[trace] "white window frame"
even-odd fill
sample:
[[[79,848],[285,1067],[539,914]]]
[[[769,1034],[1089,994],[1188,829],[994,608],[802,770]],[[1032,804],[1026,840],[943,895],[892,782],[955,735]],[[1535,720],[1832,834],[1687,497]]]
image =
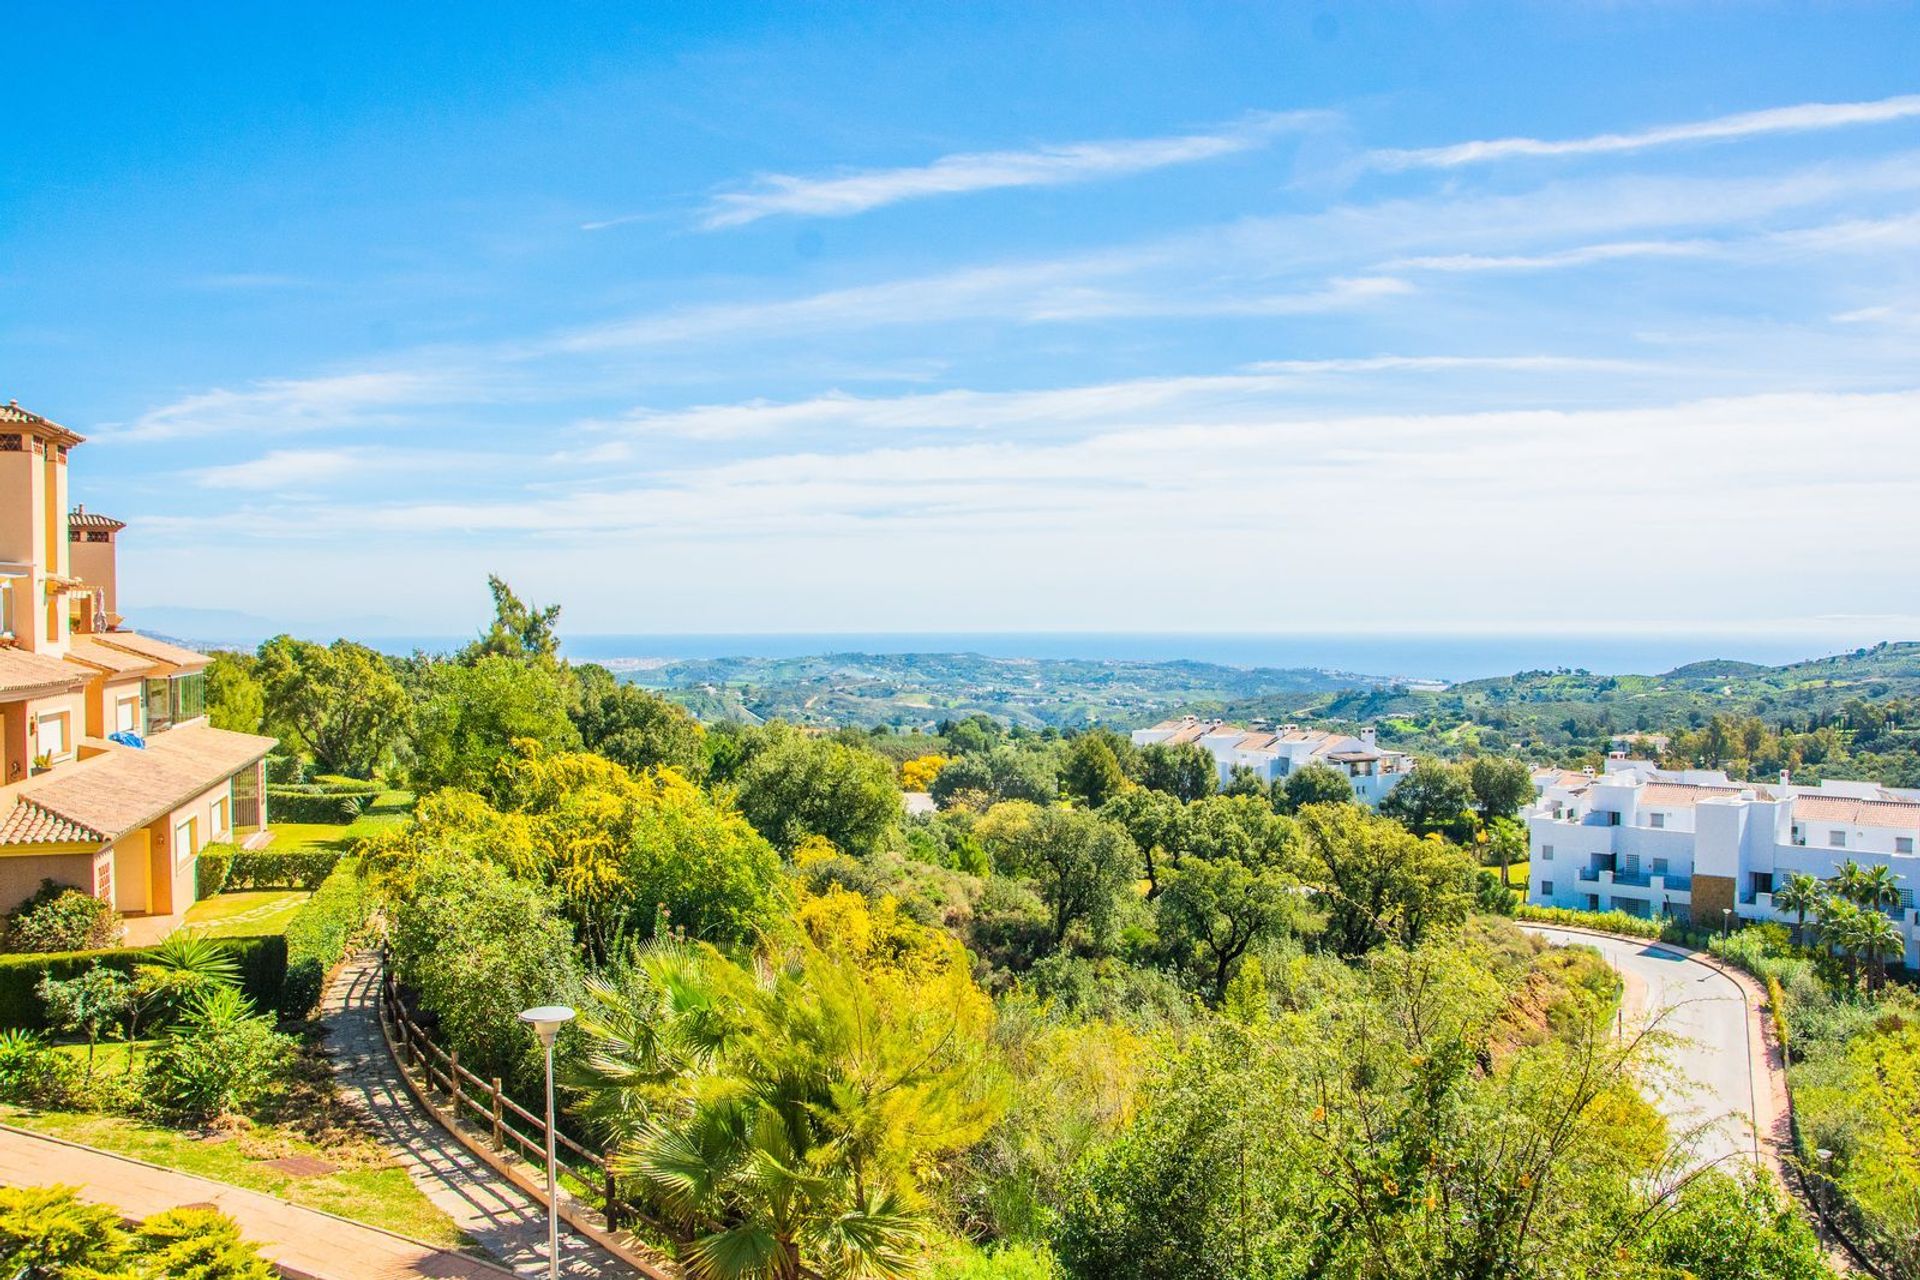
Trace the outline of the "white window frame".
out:
[[[1895,836],[1894,841],[1894,850],[1896,854],[1912,854],[1914,850],[1914,838],[1909,836]]]
[[[176,823],[173,828],[173,857],[176,864],[194,855],[196,851],[195,838],[197,831],[197,817],[190,816]],[[183,840],[182,835],[183,830],[185,835]]]
[[[1666,818],[1666,814],[1662,812],[1656,812],[1648,814],[1648,824],[1651,829],[1665,829]]]
[[[70,710],[37,714],[35,718],[35,755],[44,754],[56,761],[71,759],[74,750],[71,729],[72,714]],[[58,725],[57,731],[61,746],[56,750],[47,746],[47,728],[51,724]]]
[[[1542,844],[1540,847],[1540,860],[1544,862],[1551,862],[1554,858],[1554,847],[1550,844]]]
[[[209,840],[217,840],[230,833],[230,797],[223,795],[210,802],[210,821]]]
[[[1845,830],[1836,829],[1829,832],[1828,837],[1828,848],[1847,848],[1847,834]]]
[[[141,697],[137,694],[118,696],[115,703],[115,731],[139,733],[141,727]]]

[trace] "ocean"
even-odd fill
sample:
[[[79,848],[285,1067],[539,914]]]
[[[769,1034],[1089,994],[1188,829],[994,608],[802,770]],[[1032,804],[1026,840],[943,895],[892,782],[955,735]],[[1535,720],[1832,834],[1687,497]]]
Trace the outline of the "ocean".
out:
[[[1533,669],[1567,667],[1609,674],[1654,674],[1703,659],[1731,659],[1774,665],[1833,654],[1900,637],[1835,629],[1831,631],[1591,634],[1565,633],[1190,633],[1048,632],[671,634],[563,634],[563,653],[574,661],[740,657],[795,657],[834,652],[891,654],[964,652],[996,657],[1111,659],[1152,661],[1193,660],[1241,667],[1320,668],[1373,676],[1460,681]],[[468,636],[366,637],[356,637],[387,652],[445,651],[467,643]]]

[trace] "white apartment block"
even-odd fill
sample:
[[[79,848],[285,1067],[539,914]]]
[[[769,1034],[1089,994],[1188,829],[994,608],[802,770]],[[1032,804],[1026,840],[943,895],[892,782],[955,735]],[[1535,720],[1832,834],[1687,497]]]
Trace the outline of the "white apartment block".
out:
[[[1797,871],[1829,880],[1848,859],[1868,868],[1887,864],[1900,879],[1901,903],[1889,912],[1906,935],[1905,965],[1920,966],[1920,913],[1915,910],[1915,888],[1920,885],[1920,790],[1896,790],[1859,782],[1825,781],[1818,786],[1793,785],[1784,773],[1777,785],[1731,781],[1721,771],[1664,771],[1646,762],[1615,757],[1603,773],[1546,771],[1534,775],[1539,798],[1526,812],[1530,843],[1529,901],[1535,904],[1598,911],[1617,909],[1643,918],[1669,914],[1713,927],[1729,912],[1743,920],[1793,922],[1772,904],[1773,889]]]
[[[1249,767],[1265,783],[1281,782],[1306,764],[1324,764],[1347,776],[1360,802],[1376,806],[1413,766],[1410,755],[1378,748],[1374,728],[1362,728],[1357,736],[1282,725],[1271,730],[1249,728],[1184,715],[1131,733],[1134,745],[1195,743],[1213,755],[1221,783],[1227,782],[1235,766]]]

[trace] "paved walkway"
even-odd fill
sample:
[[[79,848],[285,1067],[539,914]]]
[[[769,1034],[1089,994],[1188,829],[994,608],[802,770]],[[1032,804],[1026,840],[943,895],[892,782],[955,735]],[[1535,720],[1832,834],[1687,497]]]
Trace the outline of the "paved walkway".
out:
[[[379,1024],[380,968],[377,954],[364,952],[347,960],[323,998],[321,1009],[341,1095],[367,1119],[370,1131],[404,1163],[416,1185],[483,1249],[522,1276],[546,1275],[546,1225],[543,1210],[467,1150],[414,1102],[386,1048]],[[568,1233],[563,1223],[561,1238],[562,1274],[571,1277],[631,1277],[636,1273],[592,1244]]]
[[[417,1276],[445,1280],[511,1280],[511,1273],[484,1261],[285,1202],[266,1195],[45,1136],[0,1125],[0,1183],[19,1185],[65,1184],[78,1187],[85,1198],[110,1206],[134,1220],[182,1205],[212,1205],[235,1220],[243,1237],[259,1246],[263,1255],[291,1274],[311,1280],[400,1280]]]

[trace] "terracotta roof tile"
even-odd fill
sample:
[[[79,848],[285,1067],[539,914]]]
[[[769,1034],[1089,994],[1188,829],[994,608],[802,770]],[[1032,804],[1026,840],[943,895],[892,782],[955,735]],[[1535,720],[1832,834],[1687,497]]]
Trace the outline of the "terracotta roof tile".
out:
[[[57,769],[27,783],[18,796],[23,802],[109,841],[148,823],[262,758],[276,743],[272,738],[217,729],[203,725],[189,725],[155,736],[144,749],[115,746],[100,755]],[[0,843],[37,843],[41,840],[4,839]]]
[[[1639,789],[1639,803],[1642,808],[1686,808],[1695,806],[1702,799],[1739,795],[1741,791],[1753,789],[1728,786],[1713,786],[1657,781],[1647,783]]]
[[[125,522],[93,512],[88,512],[82,507],[76,507],[69,513],[68,522],[70,529],[79,529],[117,531],[125,528]]]
[[[35,804],[31,799],[22,798],[12,809],[0,815],[0,846],[47,844],[97,844],[107,842],[107,836]]]
[[[1920,829],[1920,804],[1896,801],[1865,800],[1847,797],[1807,795],[1803,794],[1794,799],[1794,815],[1796,819],[1832,822],[1849,826],[1911,830]]]
[[[171,666],[191,670],[203,669],[211,660],[206,654],[135,632],[125,631],[105,631],[91,637],[100,643]]]
[[[0,405],[0,426],[19,426],[54,438],[60,443],[71,445],[82,443],[84,438],[42,416],[20,407],[16,401],[10,401],[4,405]]]
[[[116,674],[129,674],[153,670],[158,664],[152,659],[103,644],[89,635],[75,637],[68,649],[68,659]]]
[[[0,647],[0,694],[65,689],[83,683],[89,674],[86,670],[51,656],[14,648]]]

